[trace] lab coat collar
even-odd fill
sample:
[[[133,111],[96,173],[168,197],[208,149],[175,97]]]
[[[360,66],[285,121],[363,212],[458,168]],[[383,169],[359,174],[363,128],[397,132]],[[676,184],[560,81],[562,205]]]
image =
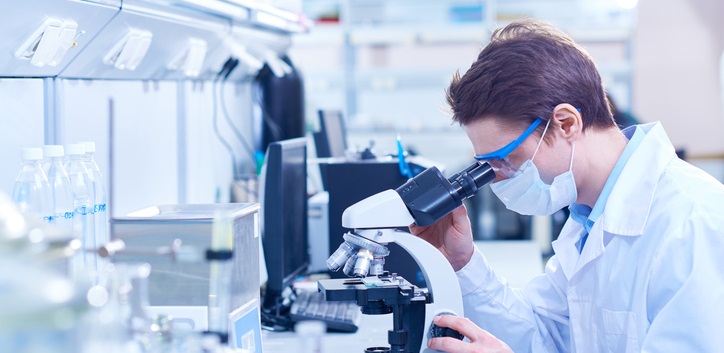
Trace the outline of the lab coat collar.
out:
[[[552,242],[552,246],[561,268],[569,282],[575,273],[576,269],[576,265],[580,256],[576,243],[585,233],[585,229],[583,225],[573,220],[569,217],[568,221],[564,225],[557,240]],[[584,249],[589,245],[587,243]]]
[[[638,125],[624,130],[624,134],[632,135],[635,128],[641,129],[646,134],[638,147],[627,162],[611,192],[606,204],[602,217],[598,220],[604,232],[624,236],[640,236],[645,229],[657,184],[664,169],[675,156],[675,151],[662,126],[659,122],[646,124]]]
[[[561,231],[559,238],[552,245],[562,270],[569,281],[586,265],[604,253],[606,242],[605,235],[640,236],[645,228],[657,183],[665,167],[675,155],[674,150],[660,123],[657,122],[633,127],[624,131],[628,136],[632,135],[635,128],[641,128],[646,135],[623,169],[606,203],[603,213],[592,228],[582,252],[580,254],[576,244],[586,231],[583,225],[569,218]]]

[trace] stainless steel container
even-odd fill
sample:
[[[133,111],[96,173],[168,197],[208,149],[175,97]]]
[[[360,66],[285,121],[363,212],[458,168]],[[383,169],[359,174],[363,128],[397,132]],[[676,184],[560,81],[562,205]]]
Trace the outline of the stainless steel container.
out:
[[[111,233],[114,240],[119,239],[125,242],[127,251],[116,255],[113,262],[148,262],[152,268],[149,280],[149,303],[153,306],[207,306],[209,298],[209,264],[205,261],[198,263],[185,263],[173,260],[172,256],[140,255],[143,251],[133,251],[170,246],[176,239],[180,239],[184,246],[192,246],[201,252],[209,249],[211,244],[212,224],[215,216],[230,217],[233,221],[233,268],[231,278],[231,312],[255,299],[258,303],[260,286],[259,279],[260,263],[259,204],[254,203],[226,204],[168,205],[149,207],[111,220]]]

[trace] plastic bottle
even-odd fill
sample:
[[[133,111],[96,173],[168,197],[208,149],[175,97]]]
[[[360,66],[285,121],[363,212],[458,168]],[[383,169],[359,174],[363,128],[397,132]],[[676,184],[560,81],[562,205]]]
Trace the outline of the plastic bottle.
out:
[[[316,320],[307,320],[298,322],[295,326],[295,331],[297,334],[300,349],[299,353],[323,353],[324,349],[323,350],[322,338],[326,331],[326,326],[325,322]]]
[[[45,159],[43,167],[49,183],[51,212],[52,212],[52,223],[66,231],[73,232],[73,217],[74,213],[73,196],[73,191],[71,186],[69,177],[62,163],[64,152],[63,146],[59,145],[46,145],[42,147]]]
[[[82,276],[86,274],[97,275],[98,268],[95,253],[87,250],[97,248],[94,234],[95,228],[93,209],[94,192],[91,174],[86,167],[83,158],[85,151],[85,146],[82,144],[69,144],[65,146],[65,150],[67,157],[65,168],[68,174],[70,180],[73,193],[73,204],[74,208],[73,223],[74,235],[81,240],[82,247],[72,263],[72,268],[73,272],[76,277]]]
[[[94,155],[96,147],[94,142],[84,142],[85,148],[84,163],[92,178],[94,193],[93,207],[95,227],[94,228],[96,245],[100,247],[108,243],[110,239],[108,235],[107,200],[102,175],[98,166],[94,159]],[[105,266],[106,261],[102,259],[98,259],[99,265],[99,269],[103,270]]]
[[[22,162],[20,172],[17,176],[12,198],[14,202],[22,212],[32,218],[41,219],[47,222],[52,222],[49,184],[47,177],[42,169],[41,162],[43,156],[41,148],[22,148],[21,153]]]

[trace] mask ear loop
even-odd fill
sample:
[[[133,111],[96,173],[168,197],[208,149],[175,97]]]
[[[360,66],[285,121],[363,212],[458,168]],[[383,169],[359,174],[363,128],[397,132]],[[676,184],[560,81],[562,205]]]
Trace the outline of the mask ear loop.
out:
[[[575,147],[575,140],[572,144],[571,161],[570,159],[569,170],[570,171],[572,172],[572,166],[574,157]]]
[[[541,136],[541,138],[531,159],[531,161],[534,161],[535,156],[536,156],[539,149],[549,126],[551,119],[549,119],[544,129],[544,131]]]

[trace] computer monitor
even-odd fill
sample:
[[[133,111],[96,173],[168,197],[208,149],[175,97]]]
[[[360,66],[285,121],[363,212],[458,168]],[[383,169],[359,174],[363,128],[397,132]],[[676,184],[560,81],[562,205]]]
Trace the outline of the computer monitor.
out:
[[[315,142],[315,146],[317,150],[317,157],[321,158],[336,157],[344,157],[347,148],[346,131],[343,116],[340,110],[319,110],[320,131],[314,134]]]
[[[273,306],[281,295],[282,291],[290,285],[296,277],[306,272],[309,265],[307,230],[307,205],[306,138],[297,138],[269,143],[263,169],[260,188],[263,221],[262,240],[268,275],[264,303],[265,307]]]

